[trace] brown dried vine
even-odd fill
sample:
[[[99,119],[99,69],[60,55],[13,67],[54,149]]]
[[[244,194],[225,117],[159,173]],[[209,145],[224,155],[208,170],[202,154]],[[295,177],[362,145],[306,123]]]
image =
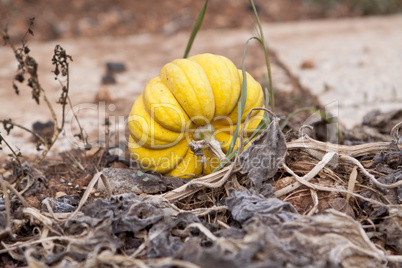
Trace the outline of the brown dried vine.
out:
[[[22,39],[20,47],[16,47],[10,40],[7,27],[0,31],[2,37],[5,45],[9,46],[12,50],[18,63],[17,72],[13,80],[12,85],[15,92],[18,95],[20,91],[17,83],[25,83],[31,89],[32,97],[39,106],[40,102],[40,99],[43,99],[49,109],[54,125],[53,137],[47,138],[42,137],[33,131],[27,128],[15,123],[11,119],[5,120],[0,120],[8,135],[14,126],[29,132],[37,138],[39,143],[37,147],[39,149],[41,144],[45,147],[42,152],[35,161],[35,166],[43,160],[54,144],[64,127],[65,118],[65,109],[69,99],[68,97],[69,89],[69,62],[72,61],[72,57],[59,45],[56,45],[52,59],[52,64],[55,65],[54,74],[56,75],[55,79],[60,81],[62,88],[62,93],[57,103],[62,104],[62,116],[60,126],[54,109],[51,103],[47,97],[44,88],[41,86],[38,75],[38,64],[34,58],[29,55],[30,51],[27,39],[29,35],[34,35],[33,29],[34,25],[34,18],[29,19],[29,26],[25,34]],[[60,74],[67,79],[65,85],[57,78]],[[22,155],[15,155],[16,159]]]

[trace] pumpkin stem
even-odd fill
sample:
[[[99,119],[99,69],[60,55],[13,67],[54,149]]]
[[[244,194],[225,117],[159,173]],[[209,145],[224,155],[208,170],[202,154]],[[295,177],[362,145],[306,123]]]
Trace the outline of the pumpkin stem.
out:
[[[226,157],[221,148],[221,143],[216,139],[215,134],[215,128],[210,124],[204,126],[198,127],[195,131],[193,135],[194,140],[189,143],[190,148],[194,153],[196,155],[203,156],[205,148],[207,150],[221,161]]]

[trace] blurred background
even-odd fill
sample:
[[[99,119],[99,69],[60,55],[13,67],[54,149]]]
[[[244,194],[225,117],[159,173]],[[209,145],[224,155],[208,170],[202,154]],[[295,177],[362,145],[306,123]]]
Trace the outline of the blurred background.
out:
[[[0,26],[8,24],[10,35],[14,38],[20,38],[25,33],[27,25],[27,18],[36,17],[35,31],[37,40],[49,40],[82,37],[105,36],[103,35],[119,36],[142,33],[159,33],[170,35],[180,31],[188,31],[192,29],[195,20],[204,3],[202,0],[178,0],[174,1],[156,0],[151,1],[133,0],[74,0],[70,1],[58,0],[0,0]],[[402,0],[280,0],[260,1],[255,1],[262,22],[279,22],[328,18],[339,18],[398,13],[402,12]],[[205,18],[202,29],[222,29],[251,27],[254,22],[251,6],[245,0],[211,0]]]

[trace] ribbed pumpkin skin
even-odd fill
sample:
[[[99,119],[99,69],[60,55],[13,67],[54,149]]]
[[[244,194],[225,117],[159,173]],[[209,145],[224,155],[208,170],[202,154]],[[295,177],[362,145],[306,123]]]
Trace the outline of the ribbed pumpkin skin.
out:
[[[129,149],[132,156],[144,169],[155,170],[166,175],[185,177],[191,177],[212,171],[219,161],[207,153],[207,162],[202,164],[201,157],[195,156],[187,145],[192,139],[192,134],[198,127],[211,124],[215,127],[216,138],[223,143],[222,148],[225,153],[231,141],[238,115],[238,102],[241,90],[242,74],[230,60],[222,56],[210,54],[201,54],[185,59],[177,59],[165,65],[158,76],[149,81],[141,95],[135,101],[129,116]],[[242,116],[243,122],[251,108],[263,106],[264,95],[261,86],[247,72],[247,83],[248,91],[245,111]],[[247,126],[247,131],[253,131],[262,118],[262,112],[255,112],[251,121]]]

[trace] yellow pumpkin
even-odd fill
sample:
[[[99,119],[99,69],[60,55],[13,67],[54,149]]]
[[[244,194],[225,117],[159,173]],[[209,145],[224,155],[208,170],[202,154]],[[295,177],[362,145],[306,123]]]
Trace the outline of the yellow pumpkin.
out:
[[[216,158],[208,152],[205,152],[206,161],[192,152],[188,145],[193,139],[193,134],[198,128],[212,125],[216,139],[222,143],[222,149],[226,154],[238,119],[238,103],[241,91],[242,73],[230,60],[222,56],[210,54],[201,54],[185,59],[177,59],[165,65],[158,76],[149,81],[143,92],[134,103],[130,113],[128,123],[130,132],[129,143],[129,149],[132,156],[142,168],[152,170],[172,176],[187,177],[210,173],[219,163]],[[241,118],[243,123],[250,109],[263,106],[264,96],[261,86],[252,76],[247,73],[247,99],[244,112]],[[246,127],[246,133],[252,133],[262,118],[264,111],[255,111]]]

